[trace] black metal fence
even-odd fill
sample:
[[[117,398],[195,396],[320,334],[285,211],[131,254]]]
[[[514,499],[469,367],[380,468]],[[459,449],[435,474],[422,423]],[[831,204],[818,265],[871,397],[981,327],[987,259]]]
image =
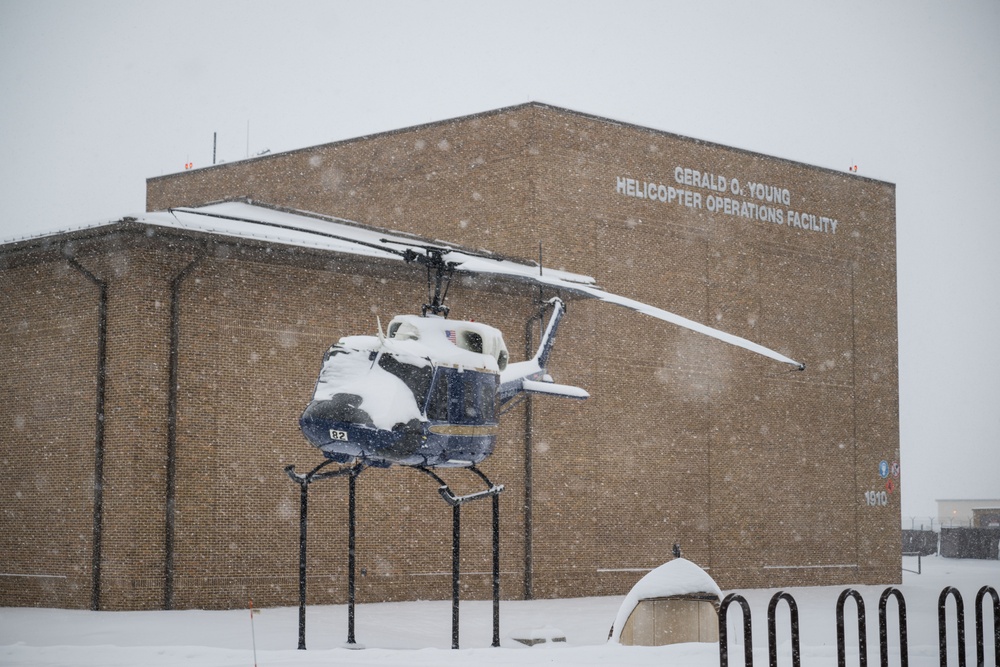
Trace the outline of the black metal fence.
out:
[[[992,528],[942,528],[940,535],[940,556],[948,558],[965,558],[995,560],[1000,558],[1000,529]]]
[[[952,526],[944,525],[935,530],[903,528],[901,532],[901,547],[904,555],[918,553],[925,556],[935,554],[950,558],[965,558],[995,560],[1000,559],[1000,528],[987,528],[967,526]]]
[[[889,587],[881,594],[878,607],[879,625],[880,667],[889,667],[889,644],[887,610],[890,598],[895,598],[898,617],[900,667],[908,667],[908,647],[905,599],[900,589]],[[948,637],[947,604],[949,597],[954,600],[956,636],[958,644],[958,667],[966,667],[965,615],[962,597],[957,589],[947,586],[938,597],[939,654],[941,667],[948,667]],[[995,589],[984,585],[977,593],[975,601],[975,634],[977,667],[986,667],[987,644],[984,629],[984,610],[989,596],[993,611],[993,665],[1000,666],[1000,597]],[[846,667],[845,626],[845,607],[848,599],[853,599],[857,617],[860,667],[867,667],[867,625],[864,601],[859,593],[852,589],[845,589],[837,599],[836,610],[838,667]],[[784,591],[778,591],[771,599],[767,611],[769,667],[777,667],[778,658],[777,651],[776,609],[782,600],[788,604],[791,636],[791,667],[801,667],[798,609],[793,597]],[[751,609],[746,599],[735,593],[723,598],[719,611],[719,646],[721,667],[729,667],[728,611],[734,602],[741,608],[743,624],[744,666],[753,667]]]
[[[903,555],[914,554],[919,554],[923,556],[933,555],[938,553],[938,549],[939,533],[931,530],[904,530],[902,532],[902,549]]]

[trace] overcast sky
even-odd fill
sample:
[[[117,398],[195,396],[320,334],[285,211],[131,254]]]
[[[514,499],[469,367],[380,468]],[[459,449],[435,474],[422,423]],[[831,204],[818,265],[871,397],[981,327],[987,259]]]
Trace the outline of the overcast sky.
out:
[[[0,240],[143,212],[146,178],[212,163],[212,132],[218,132],[218,157],[229,162],[268,149],[277,152],[535,101],[834,169],[858,165],[858,173],[897,184],[897,219],[903,517],[936,514],[935,498],[1000,499],[1000,98],[1000,2],[993,0],[943,2],[669,1],[341,2],[146,2],[68,2],[0,0]]]

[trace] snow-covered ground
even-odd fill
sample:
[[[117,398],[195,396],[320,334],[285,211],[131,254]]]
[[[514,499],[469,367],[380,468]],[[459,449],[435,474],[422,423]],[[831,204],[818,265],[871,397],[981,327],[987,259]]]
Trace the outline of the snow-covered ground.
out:
[[[526,664],[672,666],[715,667],[720,663],[716,644],[685,644],[656,648],[626,647],[606,642],[623,596],[561,600],[505,601],[501,602],[501,648],[492,648],[492,607],[489,601],[464,601],[461,605],[461,650],[451,650],[451,605],[449,601],[358,604],[355,635],[364,650],[346,649],[346,606],[310,607],[307,616],[307,651],[297,650],[297,607],[265,609],[252,617],[248,610],[224,611],[112,612],[22,608],[0,608],[0,665],[110,667],[143,665],[246,666],[256,665],[436,666],[463,665],[513,666]],[[931,557],[923,559],[921,575],[904,571],[902,589],[906,601],[910,664],[916,667],[938,665],[937,599],[942,589],[951,585],[961,592],[965,603],[968,664],[975,664],[974,601],[976,592],[985,584],[1000,590],[1000,561],[953,560]],[[803,664],[813,667],[837,665],[835,613],[836,599],[844,587],[789,588],[799,607]],[[768,664],[766,609],[774,590],[740,590],[752,607],[755,665]],[[868,616],[868,664],[877,664],[879,654],[877,609],[883,586],[859,586]],[[790,665],[790,645],[786,604],[780,604],[778,616],[779,663]],[[848,664],[858,664],[854,602],[846,603]],[[525,635],[563,634],[567,641],[525,647],[510,638]],[[894,602],[889,602],[890,665],[900,664]],[[954,602],[947,603],[952,652],[956,652]],[[740,614],[735,606],[729,620],[732,638],[739,636]],[[743,646],[730,644],[731,665],[742,664]],[[993,648],[988,637],[986,666],[993,665]],[[916,569],[916,558],[903,558],[903,567]],[[987,635],[992,627],[992,611],[986,610]],[[953,654],[948,664],[958,664]]]

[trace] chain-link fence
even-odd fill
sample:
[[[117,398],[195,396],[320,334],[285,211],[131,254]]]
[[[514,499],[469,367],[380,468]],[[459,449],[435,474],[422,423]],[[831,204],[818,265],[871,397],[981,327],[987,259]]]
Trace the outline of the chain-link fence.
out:
[[[903,530],[922,531],[932,531],[939,532],[941,528],[970,528],[975,527],[972,518],[958,519],[950,519],[943,521],[937,517],[927,516],[912,516],[908,517],[904,516],[901,520],[901,526]]]

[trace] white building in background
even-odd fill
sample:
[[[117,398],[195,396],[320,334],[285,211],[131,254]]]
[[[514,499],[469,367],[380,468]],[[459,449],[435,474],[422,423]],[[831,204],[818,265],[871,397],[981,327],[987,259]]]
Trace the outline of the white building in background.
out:
[[[1000,513],[1000,499],[936,499],[938,507],[938,521],[942,527],[962,526],[975,527],[974,515]],[[982,510],[993,510],[987,513]]]

